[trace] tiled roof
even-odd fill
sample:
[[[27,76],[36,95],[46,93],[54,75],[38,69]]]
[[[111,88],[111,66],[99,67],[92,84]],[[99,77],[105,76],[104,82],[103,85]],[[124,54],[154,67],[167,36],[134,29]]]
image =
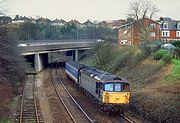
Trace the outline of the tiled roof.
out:
[[[164,30],[180,30],[180,29],[177,28],[177,24],[179,23],[180,25],[180,21],[176,21],[172,20],[173,21],[165,21],[161,23],[161,29]],[[163,24],[166,23],[168,24],[168,28],[167,29],[163,29]]]

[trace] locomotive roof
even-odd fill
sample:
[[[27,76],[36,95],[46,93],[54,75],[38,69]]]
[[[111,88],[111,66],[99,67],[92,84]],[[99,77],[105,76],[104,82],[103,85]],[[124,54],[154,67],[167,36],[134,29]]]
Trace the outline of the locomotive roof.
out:
[[[83,68],[85,65],[81,64],[77,62],[71,61],[67,61],[69,62],[65,62],[71,65],[73,67],[77,69]]]
[[[116,76],[117,75],[113,75],[107,72],[93,68],[87,67],[86,67],[81,70],[84,74],[85,74],[89,76],[94,79],[101,81],[105,81],[103,82],[107,81],[111,80],[109,81],[115,80],[126,81],[128,81],[124,79],[124,78]]]

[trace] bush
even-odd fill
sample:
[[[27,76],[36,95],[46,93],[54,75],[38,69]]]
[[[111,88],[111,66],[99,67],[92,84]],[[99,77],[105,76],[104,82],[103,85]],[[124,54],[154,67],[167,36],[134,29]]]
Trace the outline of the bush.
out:
[[[180,48],[176,48],[172,50],[171,53],[173,57],[173,58],[178,59],[180,59]]]
[[[158,61],[156,60],[161,60],[163,57],[164,56],[167,54],[169,54],[167,50],[161,49],[157,51],[156,51],[153,55],[154,60]]]
[[[129,52],[125,52],[125,53],[118,56],[113,62],[113,64],[112,68],[115,72],[116,71],[120,68],[124,67],[127,63],[129,59],[130,55],[130,53]]]
[[[180,48],[180,41],[172,41],[174,42],[170,43],[176,47]]]
[[[161,43],[162,42],[155,41],[157,42],[148,41],[144,41],[141,45],[140,47],[144,56],[147,57],[151,55],[152,53],[153,52],[154,52],[160,49]]]
[[[170,64],[172,60],[172,56],[169,54],[165,54],[162,59],[162,61],[166,64]]]
[[[136,54],[135,55],[133,58],[131,66],[132,64],[133,66],[137,64],[144,59],[144,57],[142,53],[141,52]]]

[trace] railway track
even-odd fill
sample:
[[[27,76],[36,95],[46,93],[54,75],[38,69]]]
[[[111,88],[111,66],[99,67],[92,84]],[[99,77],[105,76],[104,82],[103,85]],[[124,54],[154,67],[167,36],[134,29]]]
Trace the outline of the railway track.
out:
[[[127,123],[135,123],[132,121],[130,121],[132,120],[122,114],[120,114],[120,117],[124,119]]]
[[[33,76],[28,74],[27,79],[24,86],[23,91],[21,103],[20,114],[19,123],[44,123],[44,122],[41,111],[40,112],[40,107],[39,100],[38,100],[35,92],[37,88],[36,89],[36,84]]]
[[[96,122],[92,119],[90,117],[83,109],[75,100],[73,97],[66,88],[64,84],[63,83],[63,82],[58,74],[57,70],[58,64],[59,63],[54,63],[53,65],[52,63],[51,69],[51,73],[50,71],[52,83],[55,90],[57,94],[59,99],[62,103],[66,110],[69,115],[70,119],[71,117],[72,122],[77,123],[92,123]]]

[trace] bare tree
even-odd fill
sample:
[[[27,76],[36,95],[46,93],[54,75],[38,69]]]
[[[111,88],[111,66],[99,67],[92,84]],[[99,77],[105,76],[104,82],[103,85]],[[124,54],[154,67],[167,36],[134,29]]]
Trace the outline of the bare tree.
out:
[[[134,20],[138,20],[146,18],[152,19],[154,15],[155,16],[159,11],[159,10],[157,6],[148,0],[136,0],[131,3],[130,4],[128,11],[128,18],[133,18]]]
[[[146,22],[145,24],[145,19],[152,19],[159,11],[158,7],[150,1],[148,0],[134,0],[130,5],[128,11],[127,17],[132,19],[135,20],[136,24],[135,25],[137,29],[138,27],[139,32],[138,37],[141,42],[146,41],[144,40],[149,40],[150,38],[149,33],[151,29],[149,25]]]

